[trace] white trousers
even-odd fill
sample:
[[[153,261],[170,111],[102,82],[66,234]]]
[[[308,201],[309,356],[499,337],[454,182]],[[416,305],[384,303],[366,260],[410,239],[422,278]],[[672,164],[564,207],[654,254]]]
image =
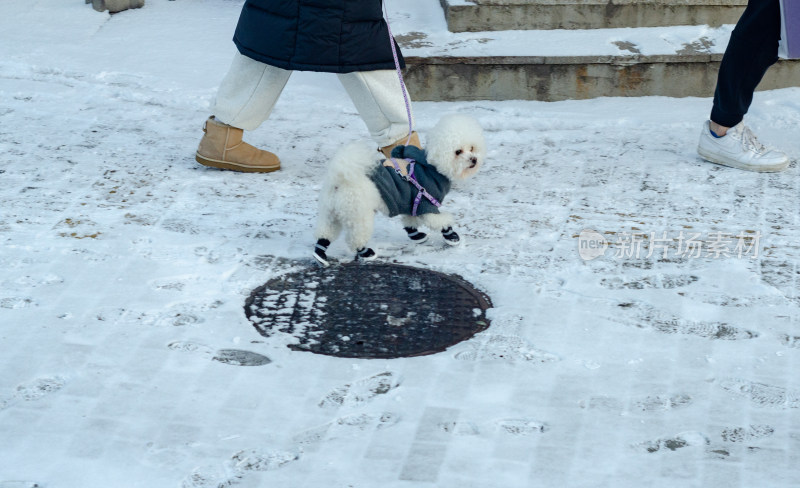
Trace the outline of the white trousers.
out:
[[[226,124],[246,130],[253,130],[266,121],[286,84],[292,72],[259,62],[241,54],[237,53],[227,74],[220,85],[213,110],[216,119]],[[371,136],[380,147],[389,145],[408,135],[408,121],[405,103],[397,73],[393,70],[376,70],[378,71],[356,72],[338,75],[339,79],[366,125]]]

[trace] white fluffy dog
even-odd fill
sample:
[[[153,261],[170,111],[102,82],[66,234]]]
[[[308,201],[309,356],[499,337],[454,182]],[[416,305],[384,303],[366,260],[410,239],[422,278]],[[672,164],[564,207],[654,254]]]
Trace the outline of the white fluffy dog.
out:
[[[403,226],[413,242],[424,242],[428,236],[417,229],[421,226],[441,232],[446,243],[456,245],[461,240],[453,228],[453,215],[438,210],[450,187],[451,181],[465,179],[476,173],[484,161],[486,149],[482,129],[476,120],[468,116],[457,114],[444,116],[427,135],[425,152],[413,146],[398,146],[392,152],[393,159],[383,161],[373,147],[363,143],[351,143],[339,150],[330,163],[327,176],[320,195],[318,223],[315,234],[317,240],[314,256],[321,265],[328,266],[327,248],[344,229],[347,244],[356,254],[356,259],[367,260],[376,258],[376,253],[366,246],[373,232],[374,214],[378,211],[389,216],[402,215]]]

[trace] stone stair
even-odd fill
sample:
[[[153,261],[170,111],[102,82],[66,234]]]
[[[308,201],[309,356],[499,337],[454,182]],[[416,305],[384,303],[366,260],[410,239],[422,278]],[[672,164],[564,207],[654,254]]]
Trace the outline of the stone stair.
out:
[[[406,32],[396,36],[406,55],[407,67],[405,76],[412,98],[420,101],[495,100],[531,100],[552,101],[610,96],[633,96],[708,97],[712,95],[730,28],[715,29],[701,26],[736,23],[746,4],[746,0],[615,0],[603,2],[598,0],[441,0],[448,33]],[[768,72],[758,89],[774,89],[800,85],[800,62],[782,60]],[[694,29],[699,33],[692,41],[676,45],[667,45],[674,29]],[[687,24],[701,27],[672,27]],[[609,53],[610,43],[617,47]]]
[[[539,0],[440,0],[445,13],[448,29],[452,32],[465,32],[511,30],[557,29],[587,29],[633,27],[650,27],[684,25],[706,25],[717,26],[736,22],[747,4],[746,0]]]

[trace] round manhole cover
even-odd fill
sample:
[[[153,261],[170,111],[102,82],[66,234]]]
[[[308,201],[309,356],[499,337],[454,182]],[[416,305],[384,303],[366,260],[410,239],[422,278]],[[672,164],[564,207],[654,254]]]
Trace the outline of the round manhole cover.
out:
[[[297,342],[288,346],[293,349],[340,357],[361,358],[392,358],[418,356],[439,352],[484,330],[489,326],[485,311],[492,306],[487,297],[460,278],[428,270],[393,264],[349,264],[326,269],[312,268],[276,277],[252,292],[245,304],[245,313],[261,335],[268,337],[278,332],[293,335]]]

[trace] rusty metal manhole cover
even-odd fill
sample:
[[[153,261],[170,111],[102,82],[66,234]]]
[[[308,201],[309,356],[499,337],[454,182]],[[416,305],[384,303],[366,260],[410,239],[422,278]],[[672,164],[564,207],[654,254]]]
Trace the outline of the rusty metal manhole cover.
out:
[[[349,264],[326,269],[311,268],[277,277],[253,291],[245,304],[245,313],[261,335],[267,337],[280,332],[294,336],[297,342],[288,346],[292,349],[333,356],[355,358],[392,358],[418,356],[439,352],[484,330],[489,326],[485,311],[491,307],[490,299],[461,278],[428,270],[393,264]]]

